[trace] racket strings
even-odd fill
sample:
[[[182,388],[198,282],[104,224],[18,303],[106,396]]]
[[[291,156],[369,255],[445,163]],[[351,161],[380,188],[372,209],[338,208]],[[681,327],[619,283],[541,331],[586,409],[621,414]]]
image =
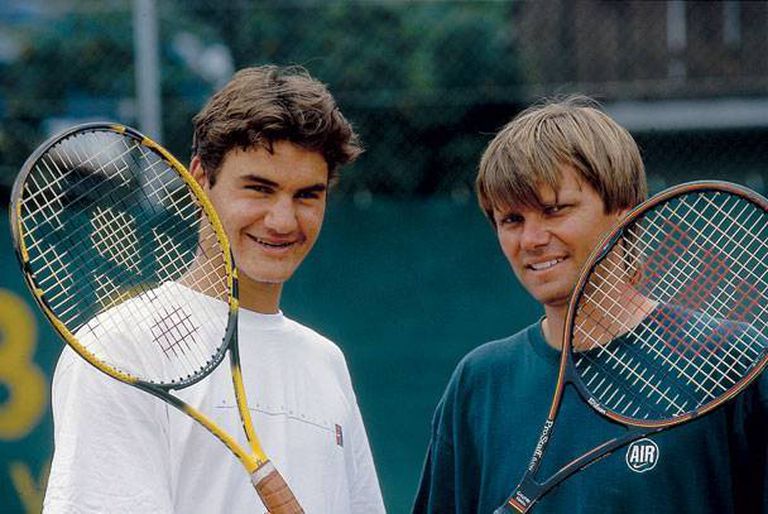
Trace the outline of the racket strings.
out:
[[[723,254],[728,256],[731,263],[739,267],[740,277],[748,277],[756,282],[761,287],[766,287],[765,275],[759,275],[753,272],[753,266],[761,266],[761,258],[749,249],[749,245],[743,245],[745,237],[757,245],[761,245],[762,238],[765,234],[745,227],[738,221],[737,216],[743,216],[743,211],[749,207],[742,204],[743,209],[738,215],[734,215],[730,212],[726,212],[711,199],[702,197],[689,207],[684,216],[677,211],[680,211],[669,206],[670,212],[662,215],[669,218],[677,217],[682,225],[686,223],[685,215],[690,216],[704,207],[710,206],[714,208],[716,212],[705,215],[718,217],[722,220],[728,220],[728,223],[715,224],[710,219],[701,219],[709,233],[699,228],[689,225],[685,230],[678,228],[675,234],[667,234],[667,241],[673,243],[667,248],[671,251],[678,250],[686,250],[686,246],[676,241],[669,235],[676,235],[696,246],[708,257],[718,257],[707,248],[719,248],[724,250]],[[707,267],[715,267],[697,253],[689,252],[690,256],[695,260],[695,264]],[[738,242],[731,233],[735,229],[739,229],[743,237]],[[751,214],[759,221],[762,213],[753,209]],[[735,247],[740,253],[729,250],[724,240]],[[710,234],[718,234],[718,239],[714,240]],[[748,260],[744,261],[744,254],[748,254]],[[685,280],[691,280],[691,276],[685,276]],[[731,209],[737,208],[738,204],[734,204]],[[705,206],[699,204],[706,201]],[[691,239],[690,234],[696,235]]]
[[[671,270],[678,269],[681,280],[667,277],[663,280],[657,280],[656,284],[662,285],[680,283],[678,288],[660,288],[664,295],[660,295],[664,301],[687,305],[690,308],[702,310],[711,316],[739,321],[747,321],[751,318],[765,322],[765,305],[760,290],[765,290],[765,266],[757,262],[751,262],[752,255],[746,265],[741,263],[745,253],[731,252],[729,266],[725,265],[725,260],[699,244],[694,244],[709,258],[703,258],[694,253],[690,253],[693,272],[687,271],[671,262],[666,263]],[[757,244],[762,244],[764,234],[751,234]],[[705,236],[704,241],[711,245],[722,245],[721,241],[715,241]],[[754,281],[757,287],[750,285],[742,276],[749,275]],[[687,347],[691,347],[690,339],[678,339]],[[752,270],[762,268],[762,273],[759,278]],[[729,235],[725,230],[720,230],[723,238]],[[737,248],[748,248],[740,244]],[[707,299],[708,303],[704,304],[703,299]],[[742,239],[747,236],[745,232]]]
[[[135,219],[127,215],[128,205],[121,205],[130,199],[120,197],[116,198],[109,192],[105,192],[105,196],[100,198],[98,204],[90,204],[80,208],[59,208],[50,215],[43,216],[46,218],[55,217],[60,219],[62,211],[66,213],[68,217],[73,218],[80,215],[85,215],[91,210],[95,210],[90,222],[96,230],[87,237],[70,241],[73,237],[72,232],[66,233],[63,225],[52,233],[59,234],[67,241],[65,245],[70,252],[81,253],[95,243],[97,248],[102,254],[119,251],[117,245],[113,244],[104,249],[104,244],[118,240],[129,243],[134,246],[133,241],[123,241],[129,225],[133,225],[130,234],[134,240],[136,232],[141,229],[141,225],[134,225]],[[49,242],[52,234],[48,231],[44,232],[44,237],[38,237],[36,232],[47,229],[45,224],[33,219],[31,223],[25,224],[25,234],[32,241],[27,250],[33,252],[38,250],[38,246],[43,245]],[[35,265],[39,259],[45,260],[47,252],[55,251],[55,246],[49,246],[39,251],[38,255],[30,260],[31,264]],[[110,201],[111,205],[107,206],[99,204]],[[115,210],[122,207],[124,211]]]
[[[683,338],[687,340],[695,340],[701,337],[707,344],[712,343],[711,347],[700,345],[710,354],[703,359],[685,358],[679,352],[673,367],[682,371],[679,376],[687,378],[689,383],[698,390],[706,395],[711,400],[726,391],[738,381],[737,375],[748,371],[747,363],[751,361],[747,353],[741,350],[739,345],[723,345],[732,336],[737,336],[735,326],[727,326],[719,331],[712,329],[705,330],[706,323],[691,323],[684,327],[674,327],[675,319],[662,311],[658,311],[658,317],[671,320],[671,333],[662,333],[658,329],[652,335],[658,339],[665,338],[665,341]],[[724,355],[715,351],[720,347],[724,347],[727,351]],[[730,353],[732,349],[737,349],[738,358],[734,358]],[[680,361],[684,361],[682,369],[680,367]],[[743,369],[736,369],[740,364]],[[677,352],[673,351],[672,356]],[[691,373],[687,374],[690,368]],[[707,387],[708,382],[711,386]]]
[[[618,290],[613,284],[622,278],[616,275],[612,267],[605,267],[599,271],[606,271],[614,280],[608,281],[602,280],[603,283],[607,283],[612,286],[612,290],[609,295],[603,293],[602,298],[613,302],[613,307],[620,308],[625,308],[625,303],[619,304],[614,293]],[[697,341],[702,334],[693,334],[688,331],[677,335],[680,335],[674,340],[685,341]],[[618,318],[609,310],[603,309],[603,311],[599,314],[617,324],[622,323],[622,320]],[[628,332],[631,327],[626,324],[627,320],[623,320],[622,331],[618,332],[614,331],[613,335],[619,333]],[[712,300],[715,304],[723,304],[721,297],[713,297]],[[761,309],[757,296],[749,300]],[[636,291],[633,292],[636,299],[642,296]],[[686,348],[690,347],[690,343],[686,343]],[[607,327],[604,331],[610,331]],[[675,326],[671,325],[673,331]],[[671,295],[675,297],[680,295]],[[591,335],[587,334],[588,338]],[[638,314],[636,312],[631,314]],[[583,331],[581,327],[578,328]],[[737,346],[735,348],[741,348]]]
[[[192,352],[195,352],[197,345],[192,345],[190,339],[192,340],[201,327],[195,324],[192,315],[179,306],[174,306],[169,311],[168,307],[164,306],[161,314],[156,321],[150,328],[154,341],[156,341],[165,355],[168,356],[172,355],[176,358],[182,358]]]
[[[91,274],[96,279],[94,283],[87,281],[80,281],[78,285],[59,289],[55,294],[51,294],[53,288],[43,292],[48,294],[47,302],[66,325],[76,329],[79,321],[82,317],[78,309],[82,306],[76,300],[80,298],[86,298],[90,294],[95,294],[96,300],[101,308],[106,308],[121,303],[135,294],[135,290],[127,289],[125,285],[133,275],[124,271],[113,273],[115,263],[102,262],[89,270]],[[56,281],[61,274],[60,269],[49,265],[59,263],[63,266],[62,258],[38,268],[40,272],[50,272],[40,280],[40,284],[44,285],[47,278],[52,277]],[[166,276],[168,281],[179,274],[179,269],[175,262],[168,264],[161,264],[158,280]],[[83,272],[82,268],[75,272]],[[68,276],[73,274],[67,271]],[[182,258],[181,253],[177,258]],[[166,247],[166,252],[170,249]]]
[[[68,253],[78,255],[85,255],[92,244],[107,259],[91,271],[106,277],[105,271],[111,271],[113,277],[117,271],[117,278],[119,282],[121,273],[119,268],[114,269],[115,260],[117,264],[138,260],[139,251],[136,247],[138,239],[136,234],[147,226],[137,225],[130,231],[126,231],[127,225],[118,222],[133,219],[120,211],[116,211],[123,216],[113,216],[110,224],[103,223],[103,207],[96,205],[94,209],[95,213],[91,220],[96,235],[102,232],[113,232],[109,237],[112,244],[106,249],[99,243],[104,241],[94,241],[94,233],[90,233],[90,237],[77,237],[71,233],[67,234],[63,231],[48,235],[48,239],[42,238],[36,240],[34,244],[29,245],[29,250],[34,251],[37,245],[50,242],[51,236],[62,234],[57,240],[58,245],[50,245],[46,250],[36,257],[31,258],[30,262],[43,277],[38,281],[40,285],[45,286],[45,273],[51,271],[48,267],[61,265],[62,258],[59,256],[46,267],[45,263],[37,266],[37,260],[46,258],[46,252],[55,252],[57,247],[64,247]],[[61,293],[67,293],[70,298],[85,291],[62,291],[57,295],[49,295],[47,299],[52,304]],[[105,304],[110,304],[121,297],[109,298],[109,295],[102,295]],[[114,204],[126,203],[131,198],[112,198]],[[130,257],[119,258],[128,250],[124,247],[135,249]],[[87,208],[76,209],[71,215],[86,212]],[[57,273],[48,273],[47,277],[56,278]],[[28,230],[29,237],[35,239],[34,232]],[[109,231],[105,230],[107,226]]]
[[[128,216],[123,213],[118,211],[111,223],[104,223],[104,227],[109,227],[110,231],[114,232],[118,236],[120,232],[124,233],[123,237],[119,238],[119,239],[124,245],[126,242],[130,243],[130,246],[135,246],[135,242],[130,239],[135,239],[135,235],[138,230],[142,228],[147,228],[140,225],[138,225],[135,230],[134,230],[129,233],[125,233],[126,224],[114,223],[114,221],[119,220],[122,215],[123,220]],[[132,201],[136,202],[136,198],[129,197],[127,198],[123,198],[115,199],[116,202],[121,202],[126,203]],[[187,210],[194,216],[197,216],[198,210],[191,203],[190,206]],[[117,244],[113,244],[109,246],[112,251],[121,252],[125,252],[125,250],[120,248]],[[106,216],[98,216],[98,210],[102,208],[97,205],[97,215],[93,219],[94,225],[100,222],[100,218],[104,218]],[[177,208],[176,212],[180,214],[182,219],[188,219],[189,216],[185,215],[182,209]],[[153,178],[153,181],[149,181],[147,184],[149,186],[153,186],[153,182],[162,174],[156,173]],[[101,228],[96,225],[96,229],[95,233],[98,234],[101,232],[106,232],[106,230],[98,230]],[[28,230],[26,233],[33,237],[34,237],[34,231]],[[152,164],[153,167],[159,164],[163,164],[160,160]],[[87,209],[89,207],[85,207],[78,210],[81,212]],[[34,249],[36,243],[29,246],[30,249]],[[59,170],[60,176],[66,176],[66,175]],[[122,260],[126,261],[129,259],[127,257],[117,260]],[[45,257],[44,253],[39,256],[41,258]],[[169,192],[165,197],[170,197],[171,195]],[[34,257],[31,261],[34,265],[35,262]],[[150,171],[151,167],[144,170],[146,171]],[[39,269],[44,270],[44,267],[40,266]],[[167,171],[165,167],[162,171]],[[159,191],[161,189],[157,188],[155,189]],[[111,212],[109,209],[105,212]],[[124,236],[130,235],[130,238]],[[83,244],[87,244],[86,240]],[[40,240],[41,243],[44,240]],[[75,247],[74,249],[79,250]],[[167,191],[167,187],[165,190]],[[111,239],[115,239],[114,237]]]
[[[104,189],[104,185],[108,184],[107,179],[97,181],[92,178],[97,175],[106,176],[104,170],[109,166],[109,162],[94,170],[92,174],[67,188],[57,192],[55,203],[50,210],[43,210],[50,205],[44,204],[40,206],[44,219],[54,218],[60,220],[59,212],[66,211],[68,215],[73,216],[86,213],[91,209],[94,202],[83,202],[88,197],[99,196],[97,189]],[[151,200],[146,192],[147,189],[157,192],[158,202],[162,204],[164,200],[178,194],[161,187],[162,183],[158,184],[164,177],[164,173],[168,171],[168,165],[158,157],[153,163],[142,168],[142,172],[146,174],[152,172],[152,178],[144,183],[144,188],[133,188],[129,193],[115,197],[114,190],[103,191],[103,194],[112,196],[112,205],[116,204],[127,210],[132,202],[142,201],[134,195],[144,194],[147,200]],[[70,190],[78,187],[87,180],[97,182],[91,188],[84,191],[78,196],[71,197]],[[65,174],[60,166],[56,165],[53,173],[59,174],[51,183],[60,183],[62,179],[71,175],[71,170]],[[38,223],[26,232],[34,238],[35,228],[40,229],[44,226]],[[198,215],[198,210],[191,204],[188,209],[191,215]],[[25,219],[34,219],[35,211],[25,212]],[[188,219],[189,214],[185,214],[183,210],[178,210],[178,214],[184,220]],[[67,210],[63,209],[62,198],[67,198]],[[34,188],[26,188],[33,192],[28,197],[35,197]],[[135,145],[129,150],[140,150],[139,145]],[[167,193],[166,197],[160,198],[159,193]],[[29,181],[35,180],[36,176],[30,176]],[[100,203],[104,203],[104,198],[99,198]],[[32,244],[29,248],[34,249],[36,245]],[[79,204],[83,206],[79,208],[73,207]],[[28,202],[27,196],[24,205]],[[155,169],[160,166],[160,170]],[[59,223],[63,229],[63,224]]]
[[[93,174],[89,172],[84,173],[78,182],[70,183],[72,175],[88,169],[95,169],[106,175],[108,166],[114,164],[124,155],[133,150],[133,146],[127,146],[123,140],[109,137],[104,134],[90,133],[91,145],[87,150],[83,150],[78,137],[71,138],[60,144],[68,147],[58,146],[52,148],[37,160],[35,173],[28,175],[24,206],[28,206],[32,202],[41,212],[48,207],[54,207],[43,214],[57,220],[56,214],[62,211],[64,205],[62,201],[65,191],[74,191],[89,180],[93,180]],[[116,145],[125,151],[112,158],[106,163],[92,165],[110,152]],[[84,190],[78,197],[66,197],[69,205],[80,201],[83,197],[92,193],[101,184],[97,183],[93,188]],[[115,167],[110,175],[121,175],[121,168]],[[34,216],[35,210],[31,209],[26,216]],[[41,186],[38,179],[45,179],[46,183]],[[69,171],[62,174],[62,168]],[[78,154],[77,146],[82,150]],[[102,149],[94,151],[98,146]],[[122,169],[128,168],[126,163]],[[128,184],[124,178],[123,184]],[[66,187],[61,184],[66,181]],[[43,167],[47,173],[43,174]]]
[[[118,187],[127,186],[132,182],[124,176],[129,165],[126,161],[122,167],[113,166],[113,161],[103,163],[87,173],[82,172],[86,167],[82,164],[71,164],[72,160],[63,166],[56,164],[56,160],[45,154],[36,165],[36,174],[29,177],[28,182],[33,182],[34,187],[27,187],[27,193],[24,200],[25,206],[42,193],[48,196],[53,195],[52,201],[56,204],[34,202],[39,210],[43,211],[43,218],[59,218],[58,213],[63,211],[63,198],[67,201],[67,213],[72,215],[85,213],[91,206],[94,201],[86,201],[101,194],[97,190],[105,188],[110,182],[112,175],[124,175]],[[167,171],[168,165],[156,155],[154,159],[144,158],[144,162],[139,163],[145,176],[153,171],[151,178],[145,181],[145,188],[130,188],[133,194],[146,193],[147,189],[166,193],[170,196],[174,193],[157,186],[157,182],[166,178],[163,172]],[[35,175],[42,175],[41,164],[45,164],[50,177],[48,185],[40,186]],[[126,152],[143,150],[137,142],[129,146],[124,141],[118,141],[126,148]],[[123,204],[137,199],[130,195],[123,194],[113,200]],[[74,192],[88,181],[93,183],[90,187],[78,193]],[[75,172],[83,175],[78,182],[71,182],[71,177]],[[61,150],[57,154],[60,160],[68,154]],[[103,194],[113,193],[118,188],[112,187]],[[26,214],[28,219],[36,214],[31,210]],[[115,159],[121,159],[124,153],[120,153]],[[28,230],[29,235],[34,235],[34,230]],[[79,204],[83,206],[78,209],[74,206]],[[146,160],[153,160],[148,166]],[[53,186],[57,186],[58,190],[52,190]],[[165,198],[157,198],[161,203]],[[60,183],[66,180],[65,187]],[[138,175],[132,181],[138,180]],[[49,210],[44,210],[48,207],[53,207]]]
[[[692,243],[698,246],[703,256],[694,253],[690,253],[705,270],[712,272],[721,272],[720,276],[710,277],[711,282],[723,278],[727,271],[722,271],[721,267],[725,264],[717,254],[707,249],[707,245],[711,248],[724,248],[728,242],[735,247],[740,253],[732,251],[727,253],[730,261],[738,265],[742,274],[754,281],[761,287],[767,286],[763,275],[758,275],[752,271],[753,267],[760,266],[760,258],[751,251],[748,246],[743,245],[743,240],[747,237],[759,244],[762,234],[756,234],[755,230],[749,231],[735,220],[726,227],[714,224],[708,220],[703,220],[708,229],[719,236],[717,240],[713,240],[711,236],[704,232],[698,233]],[[729,213],[724,212],[721,210],[714,215],[721,216],[725,219],[731,220],[735,218]],[[742,237],[741,241],[737,241],[731,234],[735,229],[741,231]],[[709,263],[706,258],[712,258],[715,262]],[[684,233],[680,230],[679,235],[685,237]],[[743,260],[747,253],[747,261]],[[680,221],[685,221],[682,217]]]
[[[603,358],[606,358],[613,369],[619,368],[623,373],[626,379],[631,380],[633,386],[637,387],[638,381],[641,385],[639,389],[628,401],[626,392],[617,397],[621,392],[621,388],[616,388],[614,383],[606,379],[605,374],[593,373],[590,368],[594,363],[587,359],[579,359],[576,363],[577,367],[587,366],[581,372],[582,376],[586,377],[586,387],[605,398],[606,405],[614,408],[620,405],[624,406],[624,410],[636,415],[640,408],[638,400],[645,397],[641,394],[647,388],[653,391],[659,401],[664,400],[668,405],[676,410],[684,409],[685,404],[678,404],[679,393],[672,398],[669,394],[669,388],[662,390],[658,387],[658,381],[654,375],[647,376],[641,360],[636,360],[636,355],[613,351],[606,351],[607,347],[602,344],[593,344],[591,348],[597,348]],[[625,334],[625,337],[631,337],[631,326],[614,314],[604,311],[598,320],[608,319],[615,324],[608,326],[603,325],[599,328],[604,333],[618,326],[622,329],[614,334]],[[576,328],[583,337],[597,341],[591,333],[586,332],[580,326]],[[676,367],[663,353],[657,351],[655,357],[661,357],[665,364]],[[642,312],[639,305],[633,315]],[[646,338],[640,338],[640,344],[646,344]],[[681,375],[685,376],[685,371],[677,368]],[[601,382],[595,385],[594,381],[599,378]],[[604,392],[600,390],[603,385],[607,388]],[[693,377],[686,377],[689,381],[693,382]],[[646,348],[653,353],[653,348]]]
[[[656,256],[661,258],[654,267],[652,261],[645,266],[655,275],[660,275],[662,267],[670,270],[670,275],[646,282],[660,288],[655,291],[646,291],[663,301],[681,303],[686,302],[687,306],[699,308],[703,305],[700,300],[715,289],[710,285],[730,286],[734,291],[723,289],[719,295],[710,295],[707,307],[720,306],[712,314],[716,316],[733,318],[728,314],[739,308],[744,309],[743,300],[745,296],[737,297],[734,292],[748,284],[743,277],[745,275],[754,280],[758,288],[766,289],[765,266],[756,259],[752,262],[753,253],[747,263],[741,263],[744,257],[743,253],[730,252],[729,263],[733,268],[728,275],[722,270],[726,262],[695,240],[682,244],[667,236],[666,241],[674,244],[664,249],[658,236],[647,230],[648,240],[656,244]],[[743,233],[742,240],[749,235],[756,244],[762,245],[764,252],[766,245],[762,243],[763,233]],[[664,256],[665,253],[673,253],[681,247],[687,255],[680,255],[678,261]],[[701,235],[710,247],[722,246],[723,242]],[[758,296],[754,297],[752,303],[762,314],[766,308],[759,303],[759,290],[755,289]],[[709,259],[703,258],[690,250],[689,246],[694,246],[711,258],[715,258],[714,263]],[[685,295],[683,289],[691,284],[703,292],[692,291],[695,295]],[[731,236],[724,227],[719,227],[721,238]],[[640,250],[647,260],[649,252],[647,246]],[[677,263],[688,258],[687,269]],[[758,276],[752,269],[763,269],[763,274]],[[738,247],[748,252],[748,246],[739,243]],[[738,299],[731,305],[725,301]],[[742,314],[742,318],[746,319],[746,315]],[[676,271],[677,276],[672,275]],[[692,210],[698,206],[694,205]]]
[[[226,329],[229,294],[223,254],[216,232],[189,187],[161,156],[132,138],[109,132],[88,132],[56,144],[39,158],[27,177],[20,209],[25,244],[30,255],[29,262],[43,297],[55,315],[84,342],[84,347],[99,359],[124,372],[156,383],[177,383],[205,370],[220,353]],[[133,342],[110,343],[115,331],[127,328],[132,341],[151,340],[151,347],[136,348]],[[161,284],[175,283],[172,289]]]
[[[686,305],[690,308],[700,309],[711,316],[733,319],[729,313],[731,305],[727,300],[728,298],[735,299],[732,294],[725,293],[718,296],[710,294],[720,282],[726,285],[734,283],[732,278],[728,278],[726,274],[727,270],[721,259],[715,258],[704,248],[703,253],[712,260],[700,258],[697,265],[699,269],[698,274],[687,274],[686,279],[696,287],[682,287],[682,292],[678,292],[673,295],[677,302],[682,304],[688,298]],[[708,344],[712,342],[712,336],[688,333],[681,337],[677,337],[673,340],[682,342],[682,347],[678,351],[712,351]],[[704,305],[703,301],[705,297],[711,300],[708,305]],[[699,341],[695,348],[691,341]],[[727,358],[722,358],[720,362],[726,362]],[[740,346],[730,346],[730,348],[740,348]],[[709,245],[714,242],[709,238]],[[730,375],[726,374],[726,378]]]
[[[656,350],[656,354],[661,357],[670,368],[678,372],[680,376],[696,387],[706,392],[710,398],[714,398],[715,394],[708,390],[704,384],[705,380],[700,383],[693,375],[688,373],[689,369],[695,362],[689,359],[680,366],[681,356],[674,360],[672,355]],[[677,329],[674,339],[683,341],[712,340],[712,334],[704,334],[702,328],[699,329],[698,333],[692,333],[691,329],[698,325],[693,324],[689,324],[687,329],[680,327],[675,328],[674,324],[668,323],[673,332]],[[732,374],[729,369],[745,359],[729,359],[734,364],[728,364],[728,356],[720,357],[718,353],[712,356],[722,364],[723,363],[727,372],[723,377],[723,381],[729,381],[728,387],[736,382],[730,378]],[[716,370],[715,367],[706,372],[700,368],[694,370],[704,374],[704,379],[713,380],[712,375]],[[642,345],[651,338],[646,334],[640,334],[637,338]],[[740,352],[740,357],[746,356],[744,351],[740,351],[743,346],[737,345],[726,347]],[[662,335],[658,330],[654,330],[648,327],[648,330],[652,332],[657,339],[661,339]],[[747,357],[754,358],[756,355],[756,353]],[[708,348],[704,344],[703,348]]]
[[[768,251],[765,212],[748,201],[727,193],[700,192],[675,199],[637,220],[603,260],[592,270],[588,287],[580,299],[573,328],[573,356],[578,375],[587,389],[605,407],[621,415],[639,419],[666,419],[699,409],[731,390],[766,353],[766,285],[768,270],[762,260]]]

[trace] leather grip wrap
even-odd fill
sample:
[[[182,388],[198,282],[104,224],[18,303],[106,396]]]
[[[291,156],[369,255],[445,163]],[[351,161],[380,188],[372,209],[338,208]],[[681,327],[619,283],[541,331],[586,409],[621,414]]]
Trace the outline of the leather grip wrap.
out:
[[[260,498],[270,514],[303,514],[304,512],[286,482],[272,463],[268,461],[254,471],[251,477],[253,483]]]

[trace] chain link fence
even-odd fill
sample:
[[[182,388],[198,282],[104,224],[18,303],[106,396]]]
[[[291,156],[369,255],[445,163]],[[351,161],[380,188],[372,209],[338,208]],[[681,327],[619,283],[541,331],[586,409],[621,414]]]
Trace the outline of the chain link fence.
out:
[[[541,97],[577,93],[592,95],[639,140],[653,192],[685,180],[709,178],[732,180],[768,193],[768,179],[763,156],[768,127],[768,4],[764,2],[403,0],[0,0],[0,204],[7,201],[15,174],[35,147],[52,134],[81,121],[111,120],[134,126],[161,140],[181,161],[188,161],[192,129],[191,118],[237,68],[265,63],[300,64],[328,85],[365,142],[366,153],[342,175],[325,231],[311,257],[285,289],[285,311],[337,341],[348,356],[390,512],[408,512],[426,447],[430,415],[457,360],[473,346],[518,330],[538,317],[538,307],[512,278],[493,233],[473,203],[472,186],[480,153],[495,132],[515,114]],[[39,512],[52,445],[52,425],[46,397],[23,401],[38,417],[26,420],[8,413],[9,399],[32,388],[10,386],[13,378],[0,370],[0,420],[20,427],[20,435],[0,434],[0,492],[5,512]],[[39,313],[35,323],[30,306],[29,319],[0,317],[0,344],[50,377],[60,346]],[[30,302],[14,263],[9,232],[0,228],[0,313]],[[142,67],[137,48],[150,45],[157,34],[158,108],[141,100],[139,83],[152,90],[152,66]]]
[[[765,189],[761,142],[768,129],[765,100],[768,83],[768,4],[731,2],[476,1],[321,1],[307,0],[261,1],[162,0],[154,3],[158,35],[161,134],[155,134],[183,161],[188,159],[192,117],[209,95],[240,67],[262,63],[301,64],[330,86],[343,110],[359,130],[368,152],[345,174],[339,186],[340,193],[365,203],[378,196],[419,197],[450,195],[460,200],[469,199],[478,156],[493,133],[523,107],[543,96],[576,92],[593,95],[637,136],[645,155],[653,186],[661,186],[684,179],[712,176],[744,182],[760,190]],[[45,137],[69,124],[92,119],[108,119],[141,126],[137,96],[136,35],[152,21],[136,13],[141,0],[0,0],[0,184],[7,190],[23,160]],[[723,100],[742,102],[729,110]]]

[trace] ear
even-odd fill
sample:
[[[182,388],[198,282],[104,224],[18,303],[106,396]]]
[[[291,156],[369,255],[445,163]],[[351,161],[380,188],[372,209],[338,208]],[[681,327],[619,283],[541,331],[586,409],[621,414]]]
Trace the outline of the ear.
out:
[[[189,169],[190,173],[200,186],[205,190],[209,188],[209,184],[207,176],[203,168],[201,160],[198,155],[194,155],[191,160]]]
[[[624,208],[617,211],[617,219],[620,220],[624,218],[632,209],[633,208]]]

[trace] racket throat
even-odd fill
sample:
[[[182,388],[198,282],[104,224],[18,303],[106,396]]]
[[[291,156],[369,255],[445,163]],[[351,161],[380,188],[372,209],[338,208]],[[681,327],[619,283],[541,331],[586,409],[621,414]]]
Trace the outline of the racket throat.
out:
[[[554,418],[549,417],[545,422],[525,474],[520,482],[506,501],[503,506],[496,510],[493,514],[501,514],[510,512],[519,513],[526,513],[532,508],[536,501],[543,493],[543,486],[534,480],[542,461],[547,446],[551,438],[555,423]]]
[[[551,437],[554,424],[554,419],[548,419],[545,423],[531,459],[528,466],[528,473],[535,474],[539,467],[546,447]]]

